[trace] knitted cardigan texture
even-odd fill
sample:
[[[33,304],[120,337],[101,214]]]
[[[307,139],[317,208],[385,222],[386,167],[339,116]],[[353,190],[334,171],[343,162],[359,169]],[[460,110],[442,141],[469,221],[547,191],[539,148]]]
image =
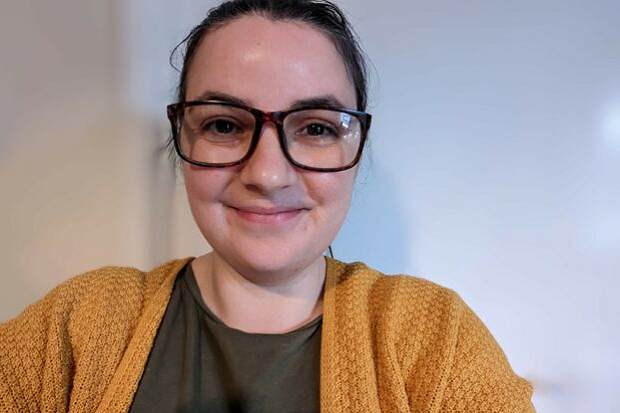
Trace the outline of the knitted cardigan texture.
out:
[[[386,276],[360,263],[346,264],[328,258],[322,331],[320,400],[322,412],[533,412],[530,384],[513,373],[504,354],[484,325],[454,292],[417,278],[405,276]],[[171,261],[147,273],[131,268],[107,267],[73,278],[55,289],[39,302],[25,309],[20,316],[0,326],[0,412],[127,412],[132,402],[170,296],[176,276],[189,259]]]

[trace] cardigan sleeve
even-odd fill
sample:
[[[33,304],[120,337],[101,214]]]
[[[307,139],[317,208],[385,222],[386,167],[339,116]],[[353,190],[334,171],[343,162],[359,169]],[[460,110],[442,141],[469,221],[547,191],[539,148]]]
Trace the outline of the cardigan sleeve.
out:
[[[67,341],[63,339],[66,335],[61,321],[63,315],[59,308],[65,297],[62,288],[57,288],[41,300],[25,309],[17,318],[0,325],[0,411],[21,413],[47,411],[66,411],[70,369],[72,356]],[[44,378],[48,378],[47,385],[44,384]]]
[[[516,375],[512,370],[505,355],[486,327],[467,305],[463,304],[463,309],[458,327],[457,340],[445,390],[442,400],[441,412],[469,412],[534,413],[535,410],[531,402],[532,386],[525,380]]]

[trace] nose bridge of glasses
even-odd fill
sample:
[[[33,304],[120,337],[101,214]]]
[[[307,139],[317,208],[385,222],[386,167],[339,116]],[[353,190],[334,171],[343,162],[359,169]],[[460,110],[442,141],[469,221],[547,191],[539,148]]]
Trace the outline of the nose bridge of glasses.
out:
[[[283,144],[283,120],[286,115],[286,112],[279,111],[271,112],[267,112],[257,111],[255,113],[256,119],[255,134],[255,138],[258,140],[261,136],[264,130],[265,123],[272,123],[276,133],[281,145]]]
[[[257,113],[259,121],[262,124],[266,122],[271,122],[278,126],[282,125],[284,117],[286,116],[286,112],[279,111],[269,112],[264,112],[260,111],[262,112]]]

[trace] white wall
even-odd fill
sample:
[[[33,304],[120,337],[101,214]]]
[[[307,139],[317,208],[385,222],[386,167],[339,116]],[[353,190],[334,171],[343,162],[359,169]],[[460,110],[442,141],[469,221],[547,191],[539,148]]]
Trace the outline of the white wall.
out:
[[[337,254],[348,259],[362,259],[388,271],[414,273],[430,278],[457,290],[488,325],[509,356],[514,368],[537,385],[536,403],[540,411],[567,412],[620,412],[620,306],[616,297],[620,284],[620,7],[619,1],[535,1],[431,1],[348,2],[377,72],[372,111],[375,116],[373,159],[367,184],[360,189],[350,221],[335,247]]]
[[[438,1],[347,1],[339,2],[347,8],[375,67],[370,110],[374,116],[371,157],[365,160],[350,216],[334,246],[336,258],[365,261],[383,271],[421,275],[458,291],[487,324],[508,355],[516,371],[536,384],[535,404],[540,412],[620,412],[620,322],[620,306],[615,298],[620,281],[620,2],[612,0]],[[183,206],[181,188],[172,199],[167,194],[175,189],[165,162],[156,156],[165,123],[163,107],[171,100],[175,73],[166,65],[169,51],[215,2],[152,0],[117,1],[111,9],[111,28],[96,4],[63,1],[71,12],[46,17],[59,32],[67,23],[62,19],[91,19],[114,46],[102,75],[95,60],[66,78],[46,79],[45,98],[61,101],[64,89],[88,96],[78,74],[84,75],[92,87],[106,85],[116,91],[103,104],[113,115],[119,106],[128,118],[93,136],[109,136],[112,147],[93,137],[92,150],[105,154],[113,173],[100,175],[87,164],[70,163],[63,174],[55,167],[2,169],[0,191],[13,219],[3,218],[2,240],[10,270],[2,284],[3,318],[7,318],[70,272],[59,275],[67,257],[77,261],[70,269],[83,270],[109,262],[148,266],[167,256],[194,254],[207,247],[196,234]],[[44,62],[33,60],[45,51],[45,62],[56,58],[55,50],[71,51],[70,41],[60,37],[54,44],[26,43],[15,35],[4,54],[24,57],[3,62],[0,80],[12,93],[0,93],[1,106],[14,108],[3,120],[2,161],[11,153],[11,166],[25,161],[17,156],[21,142],[23,124],[42,122],[38,116],[25,116],[24,106],[12,107],[10,101],[28,96],[29,90],[12,85],[10,74],[30,70],[23,79],[38,79]],[[90,212],[99,197],[125,190],[117,209],[99,207],[97,215],[73,210],[52,216],[46,237],[42,237],[30,218],[48,207],[25,208],[50,199],[49,193],[66,193],[53,199],[76,198]],[[108,246],[117,229],[130,225],[147,229],[118,247]],[[14,30],[32,29],[35,9],[19,11],[29,19]],[[42,174],[45,188],[57,182],[63,190],[31,190]],[[92,25],[71,29],[84,39]],[[83,175],[77,183],[67,179],[77,169]],[[55,139],[64,134],[64,125],[52,128]],[[135,164],[127,153],[140,157],[140,148],[149,148]],[[45,267],[53,269],[55,279],[46,278]],[[79,249],[70,235],[80,233]],[[84,47],[79,53],[92,53],[93,47]],[[62,160],[62,149],[53,159]],[[87,117],[97,118],[93,108]]]

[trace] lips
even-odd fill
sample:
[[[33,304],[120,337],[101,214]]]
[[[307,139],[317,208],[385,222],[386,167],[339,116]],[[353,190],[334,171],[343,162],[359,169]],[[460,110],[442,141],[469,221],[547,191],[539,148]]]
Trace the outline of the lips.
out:
[[[298,217],[308,209],[304,207],[291,207],[287,206],[271,207],[245,206],[229,206],[235,214],[244,220],[252,223],[276,225],[288,223]]]

